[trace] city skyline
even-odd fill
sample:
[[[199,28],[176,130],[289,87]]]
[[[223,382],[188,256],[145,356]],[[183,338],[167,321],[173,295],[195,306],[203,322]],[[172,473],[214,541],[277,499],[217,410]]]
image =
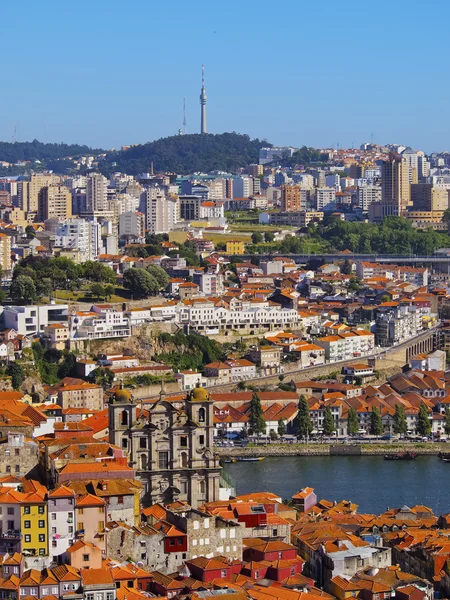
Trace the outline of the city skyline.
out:
[[[439,95],[422,81],[442,81],[441,63],[449,49],[445,28],[450,6],[439,0],[439,20],[435,11],[424,12],[418,2],[381,3],[387,10],[365,11],[353,0],[338,7],[328,0],[323,3],[321,16],[311,6],[299,6],[291,0],[284,4],[280,19],[270,19],[253,1],[244,5],[232,1],[225,16],[214,6],[201,0],[188,7],[177,0],[171,2],[173,22],[167,22],[167,10],[136,0],[126,13],[118,1],[90,3],[83,0],[75,7],[48,0],[43,5],[26,4],[26,21],[13,3],[3,7],[4,32],[2,38],[3,55],[9,58],[3,65],[4,90],[0,102],[0,140],[18,140],[69,141],[107,148],[144,142],[175,134],[183,123],[182,99],[186,97],[187,133],[199,132],[198,97],[198,72],[203,63],[208,73],[208,132],[239,131],[281,145],[330,147],[334,144],[349,147],[373,139],[406,143],[429,152],[447,149],[450,127],[437,118],[425,119],[426,114],[444,114],[448,87],[442,82]],[[414,60],[399,61],[400,52],[413,40],[423,40],[423,52],[418,47]],[[13,24],[20,20],[23,35],[17,38]],[[201,18],[201,33],[191,35]],[[43,73],[52,84],[44,84]],[[81,36],[90,43],[78,43]],[[36,53],[36,64],[29,59]]]

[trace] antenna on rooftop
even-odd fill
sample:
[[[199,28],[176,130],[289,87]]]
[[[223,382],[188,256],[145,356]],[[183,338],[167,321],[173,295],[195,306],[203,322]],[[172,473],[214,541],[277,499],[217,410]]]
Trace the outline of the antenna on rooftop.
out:
[[[186,115],[186,105],[185,98],[183,98],[183,134],[184,136],[187,132]]]

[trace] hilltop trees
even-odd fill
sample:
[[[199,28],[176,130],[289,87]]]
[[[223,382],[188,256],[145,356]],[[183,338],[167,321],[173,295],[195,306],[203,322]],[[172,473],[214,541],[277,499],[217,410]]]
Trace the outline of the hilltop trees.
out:
[[[123,279],[125,288],[128,288],[135,298],[143,298],[157,294],[160,288],[158,282],[153,275],[150,274],[147,270],[140,268],[130,268],[125,273]]]

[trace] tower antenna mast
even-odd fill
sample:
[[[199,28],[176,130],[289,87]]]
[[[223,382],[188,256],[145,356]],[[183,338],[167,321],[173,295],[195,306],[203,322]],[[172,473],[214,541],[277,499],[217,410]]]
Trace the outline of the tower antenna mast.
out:
[[[186,114],[186,106],[185,97],[183,100],[183,133],[184,135],[187,133]]]

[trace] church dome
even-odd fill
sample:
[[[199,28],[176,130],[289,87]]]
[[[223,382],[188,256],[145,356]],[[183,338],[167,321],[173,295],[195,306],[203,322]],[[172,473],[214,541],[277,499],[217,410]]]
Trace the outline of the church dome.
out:
[[[195,402],[204,402],[209,400],[210,399],[208,391],[204,388],[200,387],[197,387],[193,389],[192,393],[191,400]]]
[[[125,389],[121,388],[117,390],[116,390],[114,394],[113,400],[114,402],[123,403],[129,403],[131,400],[131,395],[129,391]]]

